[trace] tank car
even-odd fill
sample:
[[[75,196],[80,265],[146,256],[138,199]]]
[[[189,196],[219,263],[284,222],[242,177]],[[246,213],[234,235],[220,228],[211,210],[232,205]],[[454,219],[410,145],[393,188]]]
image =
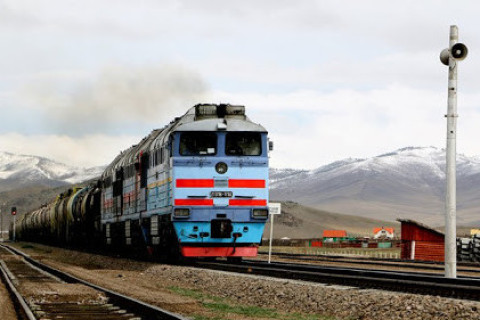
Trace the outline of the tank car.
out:
[[[41,208],[18,216],[16,227],[16,238],[24,240],[35,241],[58,244],[98,245],[101,241],[100,212],[100,194],[99,189],[93,186],[89,186],[84,188],[72,188],[57,196],[51,203],[43,205]]]

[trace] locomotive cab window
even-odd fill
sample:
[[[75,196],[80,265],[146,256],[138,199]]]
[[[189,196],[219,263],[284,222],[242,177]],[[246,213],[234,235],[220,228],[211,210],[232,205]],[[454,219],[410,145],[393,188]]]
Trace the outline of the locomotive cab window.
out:
[[[261,155],[262,151],[261,144],[261,137],[260,133],[254,132],[231,132],[226,134],[226,142],[225,151],[227,155],[242,156],[257,156]]]
[[[217,151],[217,134],[210,132],[186,132],[181,134],[180,141],[180,147],[179,151],[182,156],[203,156],[216,155]]]

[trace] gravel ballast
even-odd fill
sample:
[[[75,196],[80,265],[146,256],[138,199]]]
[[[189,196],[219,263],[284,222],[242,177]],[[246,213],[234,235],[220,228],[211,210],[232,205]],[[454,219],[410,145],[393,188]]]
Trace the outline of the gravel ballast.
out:
[[[376,290],[365,290],[349,287],[320,285],[301,281],[286,280],[264,277],[234,275],[230,273],[214,271],[206,271],[181,267],[159,267],[155,266],[146,271],[157,277],[166,272],[171,275],[170,281],[176,283],[180,282],[193,289],[205,291],[210,294],[232,299],[241,304],[248,304],[290,312],[298,312],[334,315],[341,318],[358,319],[480,319],[480,315],[477,311],[480,307],[480,303],[430,296],[407,294]]]

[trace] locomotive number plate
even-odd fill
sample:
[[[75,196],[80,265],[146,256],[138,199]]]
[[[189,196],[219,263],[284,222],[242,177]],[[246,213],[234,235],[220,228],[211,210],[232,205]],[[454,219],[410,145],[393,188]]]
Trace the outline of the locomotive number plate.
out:
[[[212,191],[210,195],[211,195],[212,198],[228,198],[233,196],[233,192],[231,191]]]

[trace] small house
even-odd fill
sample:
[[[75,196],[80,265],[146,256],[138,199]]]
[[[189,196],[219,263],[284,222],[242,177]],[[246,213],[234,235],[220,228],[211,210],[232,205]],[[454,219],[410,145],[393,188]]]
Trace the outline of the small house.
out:
[[[394,237],[394,228],[388,227],[379,227],[373,229],[374,239],[393,239]]]
[[[347,237],[347,232],[344,230],[324,230],[323,233],[323,242],[336,242],[349,239]]]

